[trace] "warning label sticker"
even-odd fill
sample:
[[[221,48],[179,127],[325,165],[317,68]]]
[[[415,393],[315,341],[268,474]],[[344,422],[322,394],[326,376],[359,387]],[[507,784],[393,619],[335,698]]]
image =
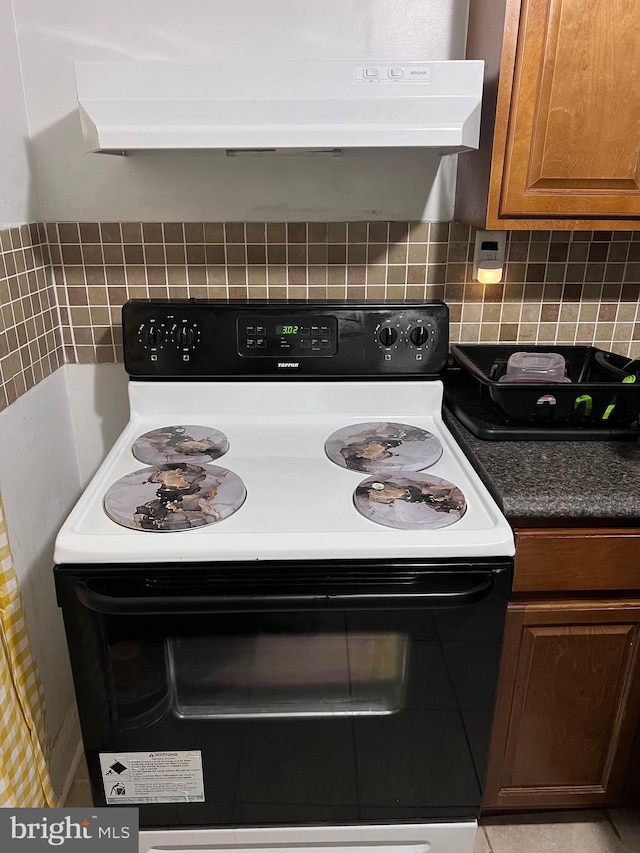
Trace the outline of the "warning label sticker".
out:
[[[99,755],[104,790],[107,804],[163,803],[176,802],[201,802],[205,800],[201,751],[177,751],[101,753]]]

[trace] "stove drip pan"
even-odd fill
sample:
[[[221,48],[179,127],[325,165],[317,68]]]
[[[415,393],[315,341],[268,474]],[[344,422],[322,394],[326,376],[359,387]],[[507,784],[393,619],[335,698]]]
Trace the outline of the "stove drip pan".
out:
[[[420,471],[436,463],[442,454],[442,447],[438,438],[422,428],[393,422],[369,422],[356,424],[337,430],[325,441],[325,451],[328,457],[339,466],[352,470],[367,473],[409,471]]]
[[[423,530],[443,528],[455,523],[463,516],[466,510],[466,501],[460,489],[446,480],[431,476],[416,474],[410,477],[395,475],[382,474],[365,479],[354,491],[354,503],[358,511],[367,518],[384,526],[407,530]]]
[[[139,461],[151,465],[158,465],[176,462],[186,462],[200,465],[209,463],[225,454],[229,448],[228,438],[220,431],[210,427],[194,425],[172,425],[155,429],[138,437],[132,445],[132,453]]]
[[[183,463],[175,463],[140,469],[121,478],[108,489],[103,502],[105,512],[115,522],[126,527],[143,531],[172,532],[187,530],[218,522],[228,517],[241,507],[246,497],[246,489],[241,479],[232,471],[212,465],[204,467]]]

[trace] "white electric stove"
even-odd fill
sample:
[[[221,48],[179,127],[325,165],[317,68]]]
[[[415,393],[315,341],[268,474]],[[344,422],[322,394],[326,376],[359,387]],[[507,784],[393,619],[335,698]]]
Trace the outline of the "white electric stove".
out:
[[[441,419],[443,386],[440,381],[372,382],[228,383],[129,383],[131,418],[126,428],[62,528],[56,542],[55,563],[80,563],[226,560],[508,556],[513,553],[513,537],[509,525]],[[230,516],[201,526],[179,530],[131,528],[112,520],[104,509],[105,494],[115,482],[146,466],[131,453],[135,440],[150,431],[181,424],[199,426],[222,432],[228,438],[229,450],[208,464],[236,473],[246,488],[246,498]],[[325,441],[336,431],[353,424],[390,422],[422,428],[438,439],[443,454],[422,473],[450,482],[462,492],[467,506],[461,517],[443,528],[393,529],[360,514],[354,503],[354,491],[371,473],[341,467],[326,456]],[[190,464],[191,455],[184,455],[181,464]]]
[[[478,814],[514,545],[509,525],[443,421],[441,370],[446,362],[448,313],[444,303],[387,304],[158,302],[134,300],[123,308],[125,366],[129,373],[130,421],[63,526],[55,543],[56,585],[65,620],[95,803],[140,805],[142,850],[245,847],[245,836],[263,844],[334,845],[342,828],[344,847],[393,846],[444,853],[472,851],[474,821]],[[176,752],[191,767],[183,788],[159,781],[147,790],[151,756]],[[135,767],[139,778],[112,786],[113,767]],[[323,771],[296,762],[321,745]],[[408,769],[416,739],[423,739],[425,760]],[[483,685],[469,689],[481,671]],[[343,794],[335,793],[353,775]]]

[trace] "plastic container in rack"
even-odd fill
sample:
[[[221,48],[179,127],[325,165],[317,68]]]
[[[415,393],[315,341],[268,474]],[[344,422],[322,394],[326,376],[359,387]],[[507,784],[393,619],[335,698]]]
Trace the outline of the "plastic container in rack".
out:
[[[640,372],[638,363],[620,355],[588,346],[536,346],[452,345],[451,352],[455,361],[476,384],[480,397],[487,397],[515,424],[545,423],[564,428],[610,429],[616,426],[627,426],[637,430],[640,417]],[[523,371],[516,380],[501,381],[506,375],[511,363],[516,371],[524,366],[529,371],[526,379]],[[559,379],[561,361],[548,356],[560,356],[564,362],[563,379]],[[551,370],[550,375],[542,379],[543,369]]]
[[[524,382],[543,383],[570,382],[571,380],[565,375],[566,363],[564,356],[558,353],[546,352],[537,353],[529,352],[515,352],[507,359],[506,373],[500,377],[499,382]]]

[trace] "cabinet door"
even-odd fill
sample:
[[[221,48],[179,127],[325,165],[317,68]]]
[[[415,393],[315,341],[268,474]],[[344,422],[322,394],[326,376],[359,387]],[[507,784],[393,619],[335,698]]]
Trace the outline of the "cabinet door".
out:
[[[530,808],[616,804],[622,800],[624,776],[640,710],[640,684],[637,647],[640,631],[640,602],[547,602],[539,604],[510,605],[484,802],[488,808]]]
[[[598,227],[598,220],[630,220],[640,216],[640,35],[637,0],[511,0],[508,4],[492,166],[488,220],[490,227],[511,227],[506,218],[587,219],[581,227]]]

